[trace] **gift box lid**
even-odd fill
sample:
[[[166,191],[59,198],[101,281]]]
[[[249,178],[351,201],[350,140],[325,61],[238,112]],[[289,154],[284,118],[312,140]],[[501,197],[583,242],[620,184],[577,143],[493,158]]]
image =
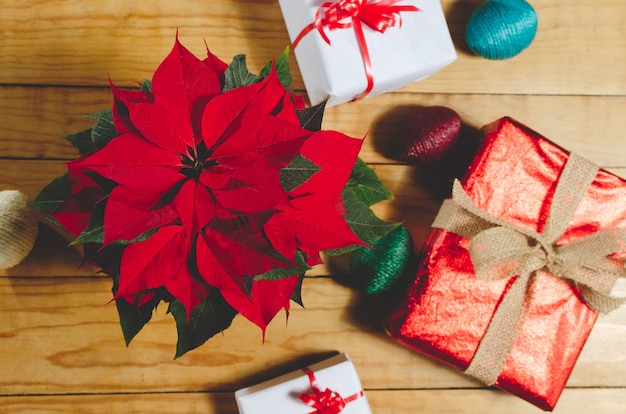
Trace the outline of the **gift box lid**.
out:
[[[368,97],[394,90],[427,77],[453,62],[457,57],[440,1],[407,0],[380,7],[380,19],[393,17],[384,31],[378,31],[362,23],[363,41],[358,41],[354,25],[360,25],[357,18],[341,18],[341,28],[319,24],[330,43],[326,42],[317,28],[306,31],[320,17],[332,14],[335,3],[318,0],[278,0],[281,8],[307,92],[312,106],[326,100],[326,108],[350,101],[358,97]],[[372,90],[362,96],[369,85],[365,61],[371,63]],[[380,4],[372,1],[357,5],[365,7]],[[397,7],[403,9],[392,13],[384,7]],[[405,7],[415,7],[413,11],[407,11]],[[366,48],[368,59],[363,55]]]

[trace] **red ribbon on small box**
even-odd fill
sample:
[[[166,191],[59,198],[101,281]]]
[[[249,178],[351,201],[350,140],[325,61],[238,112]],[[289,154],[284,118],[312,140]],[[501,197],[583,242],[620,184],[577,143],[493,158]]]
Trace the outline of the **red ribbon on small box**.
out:
[[[363,390],[344,398],[338,393],[327,388],[325,390],[321,390],[318,385],[314,372],[308,368],[301,369],[306,373],[309,379],[313,393],[309,394],[304,393],[300,394],[300,399],[309,406],[315,409],[308,414],[338,414],[342,412],[347,404],[364,396]]]
[[[325,2],[317,9],[315,21],[306,26],[292,43],[295,49],[304,36],[316,28],[324,41],[330,45],[331,43],[324,30],[325,26],[329,30],[354,28],[358,44],[362,55],[367,81],[367,88],[352,101],[362,99],[372,91],[374,84],[374,77],[371,60],[363,30],[364,24],[374,30],[383,33],[389,28],[402,24],[400,12],[417,12],[421,10],[416,7],[408,5],[395,5],[404,0],[339,0],[334,2]]]

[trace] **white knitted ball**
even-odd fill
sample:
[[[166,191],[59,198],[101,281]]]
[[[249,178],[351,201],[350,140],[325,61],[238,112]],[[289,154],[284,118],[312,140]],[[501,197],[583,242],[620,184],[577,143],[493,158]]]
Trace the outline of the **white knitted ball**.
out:
[[[38,222],[37,215],[33,208],[29,206],[27,196],[22,192],[15,190],[0,191],[0,269],[7,269],[18,264],[26,257],[33,247],[38,231]]]

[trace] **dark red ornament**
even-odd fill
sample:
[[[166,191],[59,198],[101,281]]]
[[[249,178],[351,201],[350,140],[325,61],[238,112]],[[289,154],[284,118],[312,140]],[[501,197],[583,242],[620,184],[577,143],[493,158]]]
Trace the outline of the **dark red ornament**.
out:
[[[451,109],[441,106],[419,107],[407,117],[406,123],[399,128],[397,132],[394,155],[398,160],[413,164],[431,163],[441,160],[451,148],[459,135],[461,128],[461,119],[457,113]]]

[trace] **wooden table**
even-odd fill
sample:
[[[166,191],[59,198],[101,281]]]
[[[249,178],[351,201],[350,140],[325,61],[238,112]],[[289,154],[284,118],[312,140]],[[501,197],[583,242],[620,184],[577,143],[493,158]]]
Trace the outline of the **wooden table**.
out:
[[[82,257],[59,234],[43,225],[32,255],[19,265],[0,274],[0,412],[236,413],[233,391],[342,351],[348,352],[356,366],[374,413],[535,413],[541,411],[517,398],[484,386],[447,367],[390,341],[382,329],[381,303],[336,282],[328,267],[315,268],[304,281],[303,296],[306,310],[294,306],[286,325],[281,314],[270,326],[263,344],[260,330],[239,316],[230,329],[182,358],[173,361],[176,337],[174,322],[162,306],[127,350],[124,344],[110,292],[110,280],[89,267],[78,267]],[[204,53],[204,41],[223,60],[245,52],[250,67],[258,71],[266,61],[283,50],[289,41],[276,0],[162,0],[153,2],[126,0],[2,0],[0,22],[0,189],[20,189],[33,198],[45,184],[64,171],[63,162],[77,156],[69,144],[58,137],[92,126],[83,116],[111,105],[108,76],[119,85],[131,86],[150,75],[172,46],[177,28],[182,42],[198,56]],[[532,47],[508,61],[490,61],[469,54],[464,43],[464,26],[480,0],[446,0],[442,1],[459,57],[456,62],[428,79],[384,95],[327,109],[323,127],[359,137],[369,133],[361,155],[375,170],[397,198],[376,206],[377,213],[385,219],[404,220],[420,250],[440,202],[420,184],[420,172],[414,167],[399,164],[384,156],[384,145],[392,145],[392,122],[405,108],[420,105],[444,105],[456,110],[471,130],[508,114],[569,149],[626,178],[626,140],[624,129],[626,94],[626,3],[622,0],[531,0],[539,17],[539,29]],[[598,320],[555,411],[559,413],[626,413],[626,307]],[[296,63],[291,59],[297,89],[303,89]]]

